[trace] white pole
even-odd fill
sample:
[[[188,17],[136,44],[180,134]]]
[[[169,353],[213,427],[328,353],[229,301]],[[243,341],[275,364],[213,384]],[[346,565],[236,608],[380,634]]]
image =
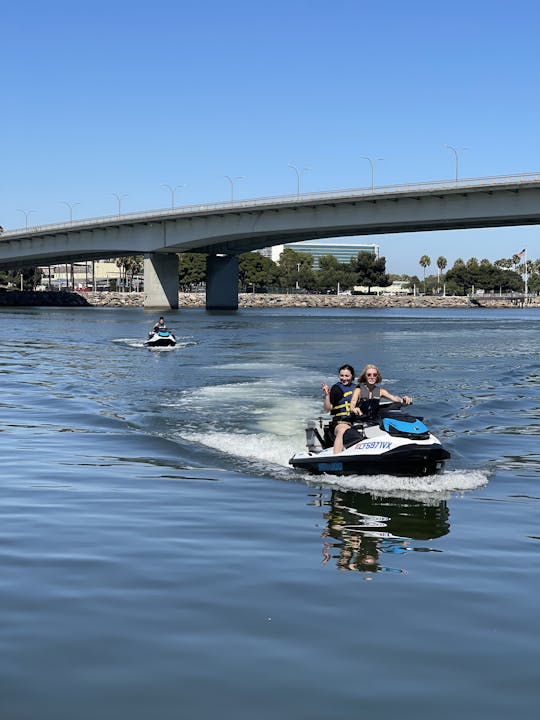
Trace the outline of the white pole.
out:
[[[525,248],[525,299],[527,298],[528,292],[528,280],[527,261],[527,251]]]

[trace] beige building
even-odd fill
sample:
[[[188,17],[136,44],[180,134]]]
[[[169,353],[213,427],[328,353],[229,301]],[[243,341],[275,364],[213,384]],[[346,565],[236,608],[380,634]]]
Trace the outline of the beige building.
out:
[[[42,273],[41,289],[60,289],[73,288],[77,290],[88,289],[106,290],[121,287],[123,280],[122,272],[116,263],[116,259],[106,259],[93,261],[52,265],[39,267]],[[133,282],[134,290],[143,289],[143,279],[142,275],[135,276]]]

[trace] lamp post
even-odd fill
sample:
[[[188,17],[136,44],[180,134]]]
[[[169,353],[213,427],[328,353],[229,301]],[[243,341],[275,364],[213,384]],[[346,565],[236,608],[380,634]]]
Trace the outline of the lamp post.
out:
[[[445,147],[452,151],[455,156],[455,180],[457,183],[459,176],[459,150],[464,151],[469,149],[465,147],[461,148],[456,148],[451,145],[445,144]]]
[[[185,188],[187,186],[184,184],[177,185],[173,187],[170,185],[165,183],[161,183],[162,188],[168,189],[171,194],[171,209],[174,209],[175,205],[175,193],[177,189]]]
[[[310,171],[310,168],[306,167],[300,169],[295,166],[291,164],[287,165],[292,169],[293,169],[296,174],[297,178],[297,195],[300,195],[301,183],[301,177],[302,173],[309,171]]]
[[[297,273],[296,286],[296,290],[299,290],[299,275],[300,271],[301,263],[297,263]]]
[[[225,175],[224,177],[229,181],[231,190],[231,203],[235,202],[234,201],[234,184],[237,180],[244,179],[244,177],[242,176],[230,177],[232,176]]]
[[[30,210],[18,209],[18,211],[24,214],[25,218],[25,229],[28,229],[28,219],[31,213],[35,212],[37,211],[32,209]]]
[[[128,196],[126,195],[128,194],[122,194],[120,195],[116,193],[112,193],[113,196],[117,199],[118,205],[118,214],[120,217],[121,213],[121,203],[123,198]]]
[[[361,156],[362,159],[366,159],[369,163],[370,164],[371,176],[371,189],[373,193],[374,187],[374,166],[375,162],[383,160],[383,158],[371,158],[367,156]]]
[[[66,201],[60,201],[60,203],[65,205],[69,208],[70,223],[73,223],[73,208],[77,205],[81,203],[77,202],[70,203]]]

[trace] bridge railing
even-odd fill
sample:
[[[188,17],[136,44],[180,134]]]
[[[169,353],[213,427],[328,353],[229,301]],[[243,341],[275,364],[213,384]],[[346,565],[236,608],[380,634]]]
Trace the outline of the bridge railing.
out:
[[[500,186],[520,187],[540,183],[540,173],[527,173],[464,179],[451,181],[446,180],[351,189],[273,196],[214,203],[208,203],[147,211],[111,215],[73,221],[34,226],[6,231],[0,236],[1,240],[15,239],[20,236],[37,235],[50,232],[82,230],[106,225],[166,219],[172,219],[186,215],[195,215],[213,212],[269,207],[278,205],[283,206],[314,202],[372,199],[419,193],[462,191],[484,187],[487,189]]]

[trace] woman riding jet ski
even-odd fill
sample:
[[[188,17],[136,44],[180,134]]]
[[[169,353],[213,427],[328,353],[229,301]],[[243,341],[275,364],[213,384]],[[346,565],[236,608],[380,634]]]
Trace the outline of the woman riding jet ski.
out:
[[[334,452],[334,437],[331,422],[309,421],[306,428],[307,451],[295,454],[288,462],[295,468],[308,471],[316,474],[357,475],[386,474],[404,476],[419,476],[430,475],[442,470],[446,460],[450,458],[450,453],[444,449],[438,439],[430,433],[422,419],[401,411],[401,403],[381,403],[379,398],[362,402],[362,415],[350,415],[351,426],[343,435],[343,452]]]
[[[148,338],[144,343],[146,347],[159,347],[176,346],[176,339],[172,332],[167,328],[163,317],[160,317],[158,322],[154,326],[153,330],[149,332]]]
[[[401,405],[411,405],[413,399],[409,396],[397,397],[381,386],[382,376],[376,365],[367,364],[359,377],[357,386],[350,395],[350,403],[335,404],[345,394],[334,390],[341,382],[329,389],[326,383],[322,385],[325,396],[324,409],[333,413],[332,421],[325,424],[319,418],[319,427],[313,422],[309,423],[306,431],[308,451],[294,455],[289,462],[294,467],[315,473],[352,474],[387,474],[413,476],[432,474],[442,469],[445,461],[450,455],[429,431],[420,418],[400,412]],[[355,372],[351,366],[341,366],[339,376],[346,369],[346,378],[349,389]],[[382,397],[391,402],[381,405]]]

